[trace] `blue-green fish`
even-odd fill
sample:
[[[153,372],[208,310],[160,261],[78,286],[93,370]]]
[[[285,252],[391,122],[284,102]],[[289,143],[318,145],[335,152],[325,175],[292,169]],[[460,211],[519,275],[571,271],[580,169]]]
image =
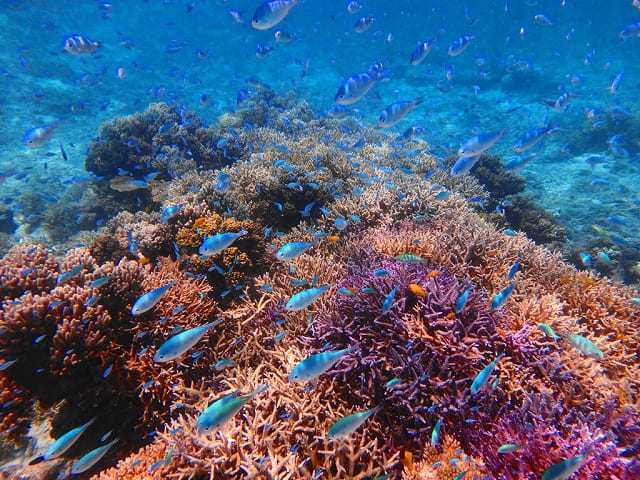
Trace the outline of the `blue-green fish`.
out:
[[[600,360],[604,357],[604,353],[590,340],[584,337],[577,334],[571,334],[564,337],[571,345],[585,355],[596,360]]]
[[[224,369],[232,366],[235,364],[232,360],[228,359],[221,359],[216,363],[214,367],[216,371],[220,371],[224,370]]]
[[[114,440],[107,444],[97,448],[91,451],[79,459],[73,466],[71,470],[71,474],[77,474],[82,473],[88,470],[102,458],[113,445],[119,441],[119,438],[115,438]]]
[[[386,315],[390,310],[392,306],[395,294],[398,288],[396,285],[386,297],[383,303],[382,308],[381,314]]]
[[[552,327],[545,323],[538,323],[537,325],[540,330],[547,335],[556,340],[560,339],[560,336],[556,334]]]
[[[502,307],[506,302],[510,296],[517,285],[517,281],[500,291],[493,299],[491,303],[490,309],[493,311],[498,309]]]
[[[227,248],[239,238],[247,234],[248,233],[244,230],[236,233],[233,232],[216,234],[205,239],[199,249],[199,254],[205,256],[212,256],[222,251]]]
[[[139,315],[148,311],[154,307],[162,298],[166,293],[171,286],[176,282],[171,280],[167,285],[150,291],[138,298],[134,304],[131,309],[131,315]]]
[[[276,259],[282,261],[292,261],[315,245],[315,242],[291,242],[281,247],[275,255]]]
[[[584,464],[585,458],[585,454],[579,455],[557,463],[546,469],[542,476],[542,480],[566,480]]]
[[[254,398],[257,394],[261,393],[267,389],[269,385],[261,385],[253,391],[246,395],[242,396],[238,396],[239,391],[232,392],[231,394],[225,396],[211,404],[208,408],[204,410],[198,419],[196,425],[198,434],[214,432],[221,428],[247,403]]]
[[[212,328],[220,324],[223,320],[221,319],[202,326],[190,329],[177,334],[166,341],[162,344],[153,357],[154,362],[159,363],[167,362],[178,358],[190,349]]]
[[[426,260],[417,255],[409,253],[404,253],[406,254],[401,254],[394,256],[394,259],[403,263],[410,264],[426,264],[427,262]]]
[[[293,295],[284,306],[287,311],[296,311],[304,309],[315,301],[327,290],[333,285],[329,284],[324,286],[311,288],[304,290]]]
[[[468,470],[466,470],[455,476],[453,480],[462,480],[463,477],[467,474]]]
[[[90,287],[94,288],[98,288],[104,285],[110,281],[113,277],[111,276],[106,276],[94,280],[90,283]]]
[[[431,446],[435,448],[438,443],[440,435],[441,423],[441,418],[438,418],[434,427],[432,431],[431,438]]]
[[[391,389],[395,386],[406,382],[406,380],[399,378],[395,377],[397,378],[394,378],[385,383],[385,388],[390,389]]]
[[[478,156],[491,147],[500,140],[506,131],[506,129],[500,130],[502,131],[482,134],[471,138],[461,145],[457,153],[458,157],[474,157]]]
[[[289,374],[288,380],[292,382],[315,382],[319,376],[331,368],[345,355],[354,352],[358,347],[352,346],[345,349],[334,351],[321,352],[310,356],[298,363]]]
[[[386,73],[383,69],[376,68],[366,72],[351,76],[345,79],[339,88],[335,96],[335,102],[340,105],[350,105],[356,102],[369,92],[379,79],[383,77]]]
[[[49,448],[42,458],[45,460],[50,460],[59,457],[71,447],[88,427],[95,422],[96,418],[95,417],[83,425],[69,431],[57,439]]]
[[[404,119],[411,111],[416,106],[420,104],[424,101],[425,97],[422,96],[411,101],[402,101],[394,102],[383,110],[380,114],[377,125],[380,127],[390,128],[394,126]]]
[[[497,453],[500,454],[504,454],[514,452],[523,448],[524,448],[524,446],[519,444],[503,444],[497,449]]]
[[[507,278],[508,280],[512,280],[515,276],[518,270],[520,263],[519,259],[518,261],[516,261],[509,271]]]
[[[455,307],[455,313],[457,314],[461,313],[464,309],[467,303],[469,295],[471,290],[471,286],[469,286],[460,296],[457,301]]]
[[[480,372],[475,378],[472,383],[470,390],[471,395],[475,394],[486,385],[496,366],[499,361],[505,354],[500,354],[497,358],[484,368]]]
[[[378,407],[368,410],[347,415],[336,422],[331,426],[327,434],[327,438],[340,438],[351,434],[363,424],[369,417],[373,415],[381,409],[379,405]]]
[[[72,278],[82,273],[84,266],[84,264],[79,264],[74,267],[70,270],[59,275],[56,280],[56,284],[58,285],[62,284],[71,278]]]

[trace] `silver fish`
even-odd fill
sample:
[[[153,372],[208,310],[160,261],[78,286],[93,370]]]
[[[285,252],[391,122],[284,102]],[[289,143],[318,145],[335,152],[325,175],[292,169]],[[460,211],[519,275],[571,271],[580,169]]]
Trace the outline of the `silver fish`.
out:
[[[291,9],[299,3],[299,0],[271,0],[265,2],[258,7],[253,16],[252,23],[252,27],[259,30],[266,30],[271,28],[281,22],[289,13]]]

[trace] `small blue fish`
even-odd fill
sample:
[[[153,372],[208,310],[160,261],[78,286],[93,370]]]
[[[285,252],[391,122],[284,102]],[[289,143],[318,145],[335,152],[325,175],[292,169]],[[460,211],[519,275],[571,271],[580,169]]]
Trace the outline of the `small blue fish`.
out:
[[[45,460],[51,460],[60,456],[68,450],[78,439],[89,426],[95,422],[96,418],[94,417],[86,423],[69,431],[57,439],[49,448],[42,458]]]
[[[555,464],[545,470],[542,476],[542,480],[566,480],[584,464],[586,456],[583,454],[568,459]]]
[[[473,156],[462,156],[455,162],[450,171],[449,176],[453,178],[462,176],[467,173],[475,166],[480,158],[481,154]]]
[[[107,444],[103,446],[97,448],[91,451],[79,459],[73,466],[71,470],[71,474],[77,474],[82,473],[88,470],[100,460],[107,452],[113,445],[119,441],[119,438],[115,438],[114,440]]]
[[[190,349],[212,328],[220,324],[224,319],[218,320],[205,325],[184,331],[172,337],[163,343],[153,357],[154,362],[159,363],[167,362],[178,358]]]
[[[510,296],[517,285],[517,281],[500,291],[493,299],[491,303],[490,309],[493,311],[498,309],[502,307],[506,302]]]
[[[74,277],[78,275],[83,271],[84,265],[85,264],[79,264],[71,269],[70,271],[61,274],[57,277],[56,284],[61,284]]]
[[[106,276],[94,280],[90,283],[90,287],[94,288],[98,288],[108,283],[113,277],[111,276]]]
[[[236,363],[231,360],[227,359],[221,359],[216,363],[214,367],[216,371],[221,371],[225,369],[234,365]]]
[[[511,453],[524,448],[524,446],[519,444],[502,444],[497,450],[497,454],[502,454]]]
[[[353,352],[358,349],[355,345],[345,349],[334,351],[327,351],[312,355],[301,361],[293,368],[288,377],[289,381],[294,382],[316,382],[319,376],[328,370],[340,360],[345,355]]]
[[[577,334],[565,335],[564,337],[573,347],[580,351],[584,355],[596,360],[600,360],[604,357],[604,353],[593,342],[587,338]]]
[[[225,396],[211,404],[208,408],[204,410],[197,420],[196,425],[198,434],[208,433],[212,433],[223,427],[244,405],[250,401],[257,395],[267,389],[269,385],[261,385],[253,391],[246,395],[242,396],[238,396],[239,391],[232,392],[231,394]]]
[[[289,330],[285,330],[285,331],[280,332],[274,336],[273,340],[275,341],[273,342],[278,342],[283,339],[285,335],[289,332]]]
[[[383,303],[382,308],[381,314],[386,315],[390,310],[392,306],[395,294],[399,286],[395,286],[391,291],[386,297]]]
[[[242,232],[232,233],[222,233],[214,235],[205,239],[199,249],[199,254],[208,257],[216,254],[227,248],[239,238],[247,234],[245,230],[240,231]]]
[[[431,446],[435,448],[438,443],[440,434],[441,424],[441,418],[438,418],[434,427],[432,431],[431,438]]]
[[[6,370],[7,369],[14,364],[17,360],[15,359],[13,360],[6,361],[1,364],[0,365],[0,371]]]
[[[513,280],[513,277],[515,277],[519,267],[520,267],[520,260],[517,261],[517,262],[513,264],[513,265],[509,271],[509,273],[507,276],[507,280]]]
[[[448,191],[441,191],[437,193],[435,197],[435,200],[442,200],[446,198],[451,195],[452,192]]]
[[[172,281],[164,286],[150,291],[138,298],[134,304],[131,309],[131,315],[139,315],[146,312],[151,309],[159,302],[169,289],[176,281]]]
[[[378,269],[373,272],[375,276],[380,277],[389,275],[391,273],[387,270],[383,269]]]
[[[178,204],[178,205],[171,206],[164,209],[161,216],[165,221],[172,218],[173,217],[179,212],[183,205],[182,204]]]
[[[284,261],[292,261],[316,244],[313,242],[291,242],[281,247],[278,251],[275,256],[277,260]]]
[[[303,309],[315,302],[322,294],[332,286],[331,284],[320,287],[310,288],[302,291],[292,296],[285,305],[285,309],[288,311],[298,311]]]
[[[345,416],[333,424],[329,429],[327,435],[328,438],[341,438],[350,435],[356,430],[370,417],[380,410],[382,407],[377,407],[372,409],[360,412],[358,412]]]
[[[406,382],[406,380],[399,378],[396,377],[385,383],[385,388],[390,389],[391,389],[395,386]]]
[[[345,230],[348,226],[348,221],[343,218],[339,217],[334,220],[334,225],[337,230],[341,231]]]
[[[499,361],[505,354],[500,354],[497,358],[479,372],[479,373],[475,378],[472,383],[470,390],[471,395],[474,395],[481,389],[486,385],[496,366]]]
[[[457,314],[461,313],[464,309],[467,303],[469,295],[471,290],[471,286],[469,286],[460,296],[457,301],[455,307],[455,313]]]
[[[270,0],[261,4],[254,13],[251,24],[253,28],[260,30],[268,30],[282,21],[289,13],[292,8],[298,4],[300,0]]]

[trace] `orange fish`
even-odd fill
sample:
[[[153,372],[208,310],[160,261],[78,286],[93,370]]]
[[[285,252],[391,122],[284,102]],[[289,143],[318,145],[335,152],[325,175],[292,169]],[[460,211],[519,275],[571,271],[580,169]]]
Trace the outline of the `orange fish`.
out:
[[[505,330],[500,327],[496,327],[497,332],[504,338],[506,338],[506,334]]]
[[[195,219],[193,227],[194,229],[200,227],[206,220],[206,218],[202,217]]]
[[[439,270],[432,270],[434,271],[430,271],[426,276],[427,279],[430,278],[437,276],[441,273]]]
[[[488,252],[487,250],[487,255],[491,257],[493,257],[497,256],[500,252],[499,250],[489,250]]]
[[[139,258],[137,260],[138,263],[142,265],[146,265],[152,262],[151,261],[151,260],[143,255],[139,253],[138,254]]]
[[[334,243],[338,242],[340,239],[340,237],[336,235],[331,235],[327,237],[327,239],[328,241]]]
[[[451,319],[450,320],[455,318],[455,313],[453,312],[449,312],[446,316],[447,319]]]
[[[414,470],[413,459],[412,453],[408,451],[404,451],[404,457],[400,459],[400,462],[411,472]]]
[[[410,283],[408,286],[409,291],[414,295],[418,297],[422,297],[427,295],[426,291],[419,285],[418,285],[414,283]]]
[[[596,280],[591,277],[585,277],[581,279],[583,283],[588,286],[593,285],[596,283]]]

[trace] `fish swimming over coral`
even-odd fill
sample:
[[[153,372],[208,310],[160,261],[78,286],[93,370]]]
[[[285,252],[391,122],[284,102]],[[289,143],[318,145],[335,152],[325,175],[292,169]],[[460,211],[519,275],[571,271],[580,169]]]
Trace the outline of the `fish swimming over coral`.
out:
[[[240,410],[246,404],[250,401],[257,395],[265,391],[270,385],[261,385],[251,392],[245,395],[239,396],[239,391],[237,390],[225,396],[213,403],[203,411],[196,422],[196,426],[198,434],[213,433],[224,427]]]

